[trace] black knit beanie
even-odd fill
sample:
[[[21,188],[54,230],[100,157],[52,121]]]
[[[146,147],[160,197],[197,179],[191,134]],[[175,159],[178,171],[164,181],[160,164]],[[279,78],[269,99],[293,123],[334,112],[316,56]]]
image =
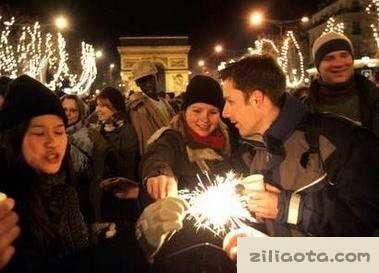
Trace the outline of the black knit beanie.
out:
[[[329,32],[322,35],[318,38],[315,41],[312,48],[312,53],[314,60],[315,66],[318,70],[319,65],[323,58],[328,54],[334,51],[345,50],[349,52],[353,57],[353,47],[352,43],[349,38],[348,38],[343,34],[335,32]]]
[[[197,75],[190,81],[186,89],[184,96],[183,109],[185,109],[189,106],[194,103],[204,103],[212,105],[218,108],[220,112],[222,112],[224,105],[223,93],[219,83],[212,78],[207,76]]]
[[[21,123],[29,120],[32,118],[43,115],[51,114],[56,115],[62,118],[67,127],[67,119],[63,108],[58,97],[53,92],[40,82],[26,75],[22,75],[10,82],[8,92],[5,98],[5,101],[3,109],[0,113],[0,130],[9,129]]]

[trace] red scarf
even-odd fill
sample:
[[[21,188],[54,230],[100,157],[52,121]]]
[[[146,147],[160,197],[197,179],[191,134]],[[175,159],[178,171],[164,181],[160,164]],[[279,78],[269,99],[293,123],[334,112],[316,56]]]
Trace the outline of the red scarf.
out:
[[[225,147],[225,143],[226,141],[224,136],[220,130],[218,129],[214,130],[211,134],[205,137],[199,135],[186,125],[189,134],[192,139],[197,143],[211,148],[216,150],[220,150],[224,148]]]

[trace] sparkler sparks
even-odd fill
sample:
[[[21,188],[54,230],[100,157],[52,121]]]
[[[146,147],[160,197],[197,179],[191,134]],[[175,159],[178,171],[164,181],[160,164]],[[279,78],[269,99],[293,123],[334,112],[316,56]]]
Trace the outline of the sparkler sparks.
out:
[[[197,229],[204,228],[209,230],[217,235],[225,234],[229,230],[237,229],[245,226],[244,221],[256,222],[247,209],[246,202],[246,197],[236,193],[236,186],[241,184],[240,179],[232,172],[228,172],[225,177],[217,176],[214,182],[209,179],[209,185],[207,185],[200,180],[199,184],[194,191],[183,190],[179,192],[179,196],[187,201],[189,205],[187,212],[187,218],[195,220],[195,226]]]

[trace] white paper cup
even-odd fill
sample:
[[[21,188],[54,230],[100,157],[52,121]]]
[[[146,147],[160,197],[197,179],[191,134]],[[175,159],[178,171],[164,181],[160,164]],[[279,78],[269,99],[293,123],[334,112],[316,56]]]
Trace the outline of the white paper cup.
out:
[[[263,175],[259,174],[253,174],[255,175],[251,175],[245,178],[241,181],[247,191],[265,191],[264,179]]]
[[[0,193],[0,202],[2,202],[6,200],[7,199],[7,195],[1,192]]]

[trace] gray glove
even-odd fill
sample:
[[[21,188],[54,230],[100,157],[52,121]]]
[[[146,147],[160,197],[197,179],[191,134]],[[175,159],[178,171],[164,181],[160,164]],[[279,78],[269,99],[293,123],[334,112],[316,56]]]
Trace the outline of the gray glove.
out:
[[[167,197],[167,198],[158,200],[147,207],[145,209],[137,222],[136,229],[136,236],[139,241],[141,246],[145,251],[150,262],[162,246],[164,242],[170,238],[174,233],[182,228],[185,215],[185,211],[187,206],[185,201],[181,199],[173,197]]]

